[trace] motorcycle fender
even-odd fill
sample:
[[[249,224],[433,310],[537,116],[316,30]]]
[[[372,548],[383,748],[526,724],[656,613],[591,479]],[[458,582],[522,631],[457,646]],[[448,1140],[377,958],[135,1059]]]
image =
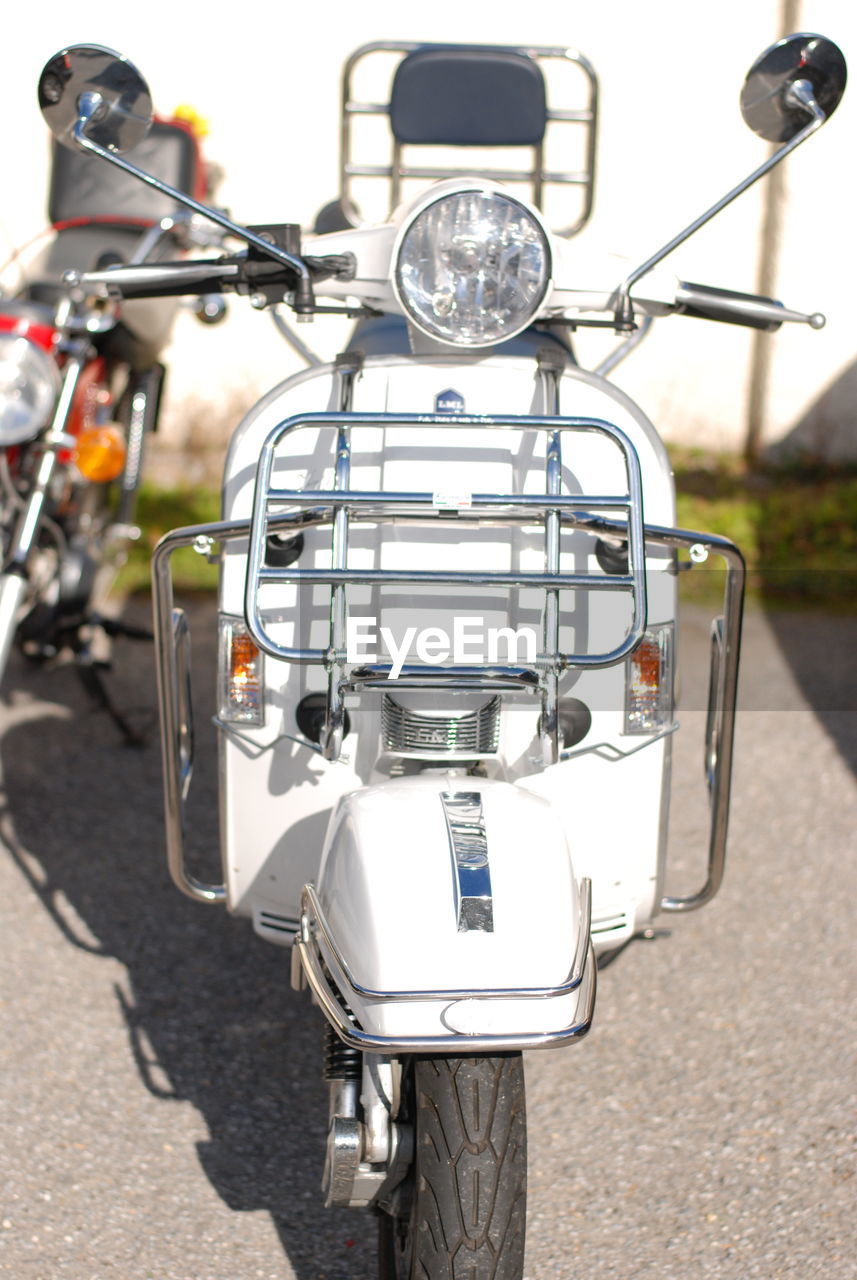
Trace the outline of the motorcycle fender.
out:
[[[369,1034],[387,1038],[471,1034],[548,1034],[568,1024],[578,998],[566,985],[590,932],[564,834],[550,803],[509,783],[455,774],[434,773],[372,785],[343,797],[331,816],[315,896],[322,924],[319,947],[327,969],[359,1024]]]

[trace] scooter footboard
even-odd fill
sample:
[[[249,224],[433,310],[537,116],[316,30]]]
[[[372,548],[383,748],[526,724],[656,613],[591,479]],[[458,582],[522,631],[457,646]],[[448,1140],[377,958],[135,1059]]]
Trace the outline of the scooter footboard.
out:
[[[317,888],[309,884],[304,892],[300,935],[296,942],[296,979],[304,978],[340,1037],[359,1049],[387,1053],[464,1050],[468,1052],[550,1046],[582,1037],[590,1026],[595,996],[595,963],[590,938],[590,882],[577,884],[563,833],[548,803],[508,783],[454,774],[400,778],[354,792],[343,799],[332,816]]]

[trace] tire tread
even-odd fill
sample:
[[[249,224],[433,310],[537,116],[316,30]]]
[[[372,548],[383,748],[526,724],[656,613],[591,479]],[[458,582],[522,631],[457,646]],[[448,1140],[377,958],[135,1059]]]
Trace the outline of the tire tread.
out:
[[[522,1280],[526,1207],[526,1124],[523,1068],[520,1053],[489,1058],[419,1059],[415,1065],[418,1145],[414,1252],[412,1274],[414,1280]]]

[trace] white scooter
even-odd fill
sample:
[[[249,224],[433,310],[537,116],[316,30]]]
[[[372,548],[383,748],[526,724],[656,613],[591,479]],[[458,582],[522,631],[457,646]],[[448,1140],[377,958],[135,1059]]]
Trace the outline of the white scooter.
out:
[[[346,353],[274,387],[237,427],[225,462],[222,521],[168,533],[155,554],[155,594],[169,868],[189,896],[250,917],[259,935],[292,949],[292,984],[307,989],[327,1020],[330,1120],[324,1188],[328,1203],[378,1211],[382,1277],[522,1277],[526,1207],[526,1132],[521,1051],[577,1042],[592,1024],[598,958],[650,929],[660,913],[697,909],[717,892],[724,870],[743,583],[742,556],[726,539],[676,528],[671,465],[653,425],[605,376],[657,317],[673,312],[774,330],[784,321],[824,322],[768,299],[683,283],[657,289],[643,279],[667,254],[817,129],[836,107],[845,84],[844,58],[824,37],[797,34],[768,49],[749,72],[741,100],[748,125],[781,147],[754,173],[621,283],[583,292],[574,243],[550,231],[538,207],[552,181],[578,188],[585,221],[593,175],[543,172],[545,128],[584,127],[591,163],[597,97],[591,67],[567,50],[371,45],[357,52],[345,73],[341,199],[322,213],[325,233],[303,237],[295,226],[244,229],[175,191],[175,198],[245,241],[246,251],[212,261],[110,268],[71,280],[87,297],[238,290],[260,308],[286,302],[302,317],[343,310],[361,319]],[[724,613],[713,623],[705,769],[711,804],[707,879],[691,897],[664,896],[673,715],[677,569],[714,554],[727,564]],[[220,562],[218,711],[222,884],[205,884],[189,870],[183,817],[193,759],[187,623],[172,599],[170,556],[188,545]],[[47,65],[39,92],[57,134],[158,186],[118,154],[122,133],[145,91],[131,64],[103,48],[67,48]],[[532,204],[510,192],[521,173],[459,171],[400,204],[407,183],[441,174],[410,159],[420,144],[532,148]],[[388,166],[359,165],[351,158],[351,118],[372,111],[389,115],[394,153]],[[399,55],[388,105],[356,101],[349,82],[356,61],[382,50]],[[572,58],[589,88],[583,109],[547,108],[542,64]],[[580,369],[565,335],[589,323],[614,327],[624,342],[594,373]],[[394,212],[382,225],[359,225],[351,184],[366,173],[390,180]]]

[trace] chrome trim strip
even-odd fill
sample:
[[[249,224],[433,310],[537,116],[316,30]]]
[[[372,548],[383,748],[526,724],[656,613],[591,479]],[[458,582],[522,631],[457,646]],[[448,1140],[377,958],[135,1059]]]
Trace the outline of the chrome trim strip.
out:
[[[352,1021],[337,999],[312,948],[300,937],[295,944],[309,986],[319,1006],[336,1032],[346,1044],[365,1052],[393,1053],[462,1050],[472,1052],[546,1048],[564,1045],[584,1036],[591,1026],[597,986],[597,966],[591,941],[587,936],[586,966],[583,974],[587,980],[580,990],[573,1022],[557,1031],[542,1033],[520,1033],[508,1035],[456,1034],[429,1036],[385,1037],[367,1033]],[[490,997],[495,993],[471,992],[469,996],[475,998]]]
[[[453,864],[457,926],[459,932],[478,931],[493,932],[493,900],[487,839],[481,794],[477,792],[440,792],[439,797],[444,812]]]
[[[379,991],[365,987],[358,983],[333,939],[314,885],[306,884],[303,893],[300,937],[306,946],[317,951],[338,982],[348,1000],[349,994],[366,1000],[407,1002],[418,1001],[446,1001],[476,997],[486,999],[548,999],[569,994],[579,986],[583,976],[591,926],[591,880],[585,878],[580,881],[578,938],[570,972],[566,980],[558,986],[542,988],[509,988],[486,990],[460,989]]]

